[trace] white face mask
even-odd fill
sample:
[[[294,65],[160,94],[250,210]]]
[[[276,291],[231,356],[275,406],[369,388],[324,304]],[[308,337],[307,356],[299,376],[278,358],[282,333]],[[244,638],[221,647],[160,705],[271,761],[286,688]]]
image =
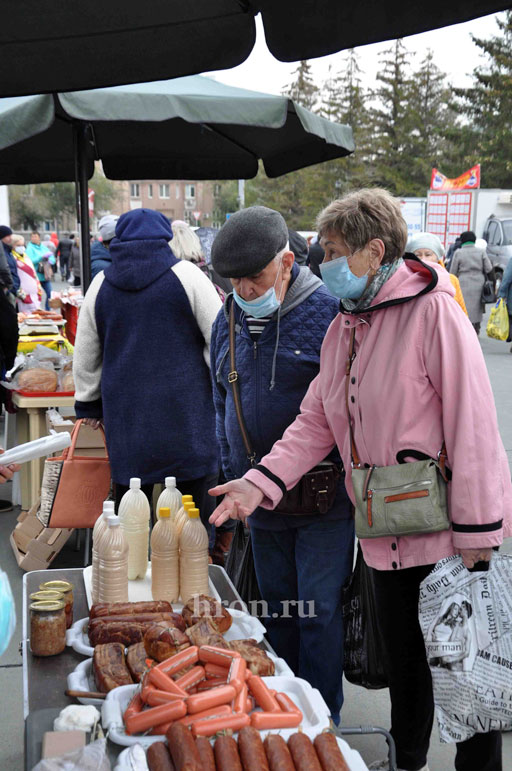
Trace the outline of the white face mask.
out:
[[[19,245],[15,247],[15,250],[18,254],[23,255],[25,252],[25,246],[23,245]]]

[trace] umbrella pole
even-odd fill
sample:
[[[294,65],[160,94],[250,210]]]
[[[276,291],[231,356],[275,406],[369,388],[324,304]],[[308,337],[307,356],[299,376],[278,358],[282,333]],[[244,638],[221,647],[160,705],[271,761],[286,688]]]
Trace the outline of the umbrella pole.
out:
[[[79,207],[80,237],[81,269],[81,282],[84,296],[91,282],[90,239],[89,205],[88,196],[87,157],[87,124],[83,122],[76,122],[74,126],[75,170],[75,183],[77,187]]]

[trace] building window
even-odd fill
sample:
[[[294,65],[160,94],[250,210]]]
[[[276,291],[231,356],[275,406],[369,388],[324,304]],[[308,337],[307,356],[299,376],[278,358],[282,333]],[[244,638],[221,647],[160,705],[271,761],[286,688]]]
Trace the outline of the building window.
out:
[[[191,199],[195,198],[195,185],[191,184],[187,184],[185,187],[185,197],[187,198],[191,198]]]
[[[159,187],[159,197],[162,198],[169,198],[170,196],[170,185],[168,184],[160,184]]]
[[[153,198],[153,186],[152,184],[148,184],[148,198]]]
[[[177,185],[176,183],[175,188],[176,199],[179,199],[180,197],[180,187],[178,183]]]
[[[140,184],[136,183],[131,183],[130,186],[130,196],[133,198],[139,198],[140,196]]]

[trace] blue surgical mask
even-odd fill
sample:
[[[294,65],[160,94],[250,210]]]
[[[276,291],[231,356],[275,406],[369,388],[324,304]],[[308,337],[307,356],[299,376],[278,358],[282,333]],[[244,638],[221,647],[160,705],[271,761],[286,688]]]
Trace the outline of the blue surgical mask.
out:
[[[276,294],[275,288],[282,264],[282,257],[281,263],[273,286],[266,291],[262,296],[250,301],[245,301],[233,288],[233,294],[234,300],[241,309],[249,316],[256,318],[263,318],[272,316],[276,310],[280,307],[281,303]]]
[[[340,299],[348,299],[357,300],[362,296],[367,284],[369,271],[364,275],[359,277],[352,273],[349,267],[347,257],[342,256],[328,262],[320,264],[320,270],[323,281],[331,293],[336,297]]]
[[[16,626],[16,617],[14,600],[7,575],[3,570],[0,570],[0,656],[4,653],[8,646]]]

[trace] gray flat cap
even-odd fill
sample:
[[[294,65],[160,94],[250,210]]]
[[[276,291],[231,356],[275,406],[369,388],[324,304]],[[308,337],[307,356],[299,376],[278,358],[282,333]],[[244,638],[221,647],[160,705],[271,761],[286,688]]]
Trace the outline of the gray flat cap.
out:
[[[238,278],[254,275],[263,269],[288,243],[288,230],[284,219],[279,212],[263,206],[253,206],[234,213],[221,228],[212,245],[211,258],[214,270],[223,277]]]

